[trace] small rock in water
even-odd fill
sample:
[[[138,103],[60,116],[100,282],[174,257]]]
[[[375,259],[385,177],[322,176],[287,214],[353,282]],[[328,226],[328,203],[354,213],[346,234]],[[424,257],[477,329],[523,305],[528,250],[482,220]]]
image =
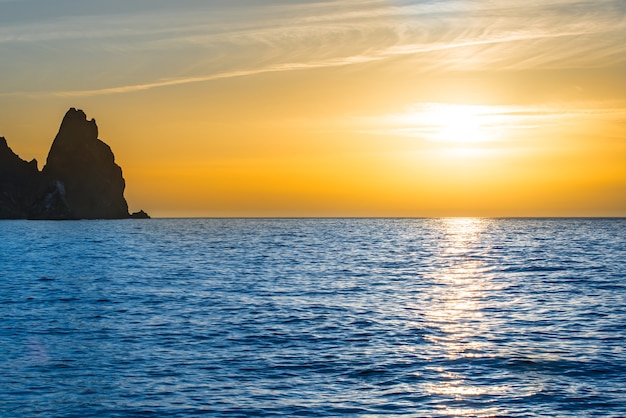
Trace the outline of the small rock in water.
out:
[[[137,212],[133,212],[130,216],[131,218],[136,219],[150,219],[150,217],[145,211],[141,210]]]

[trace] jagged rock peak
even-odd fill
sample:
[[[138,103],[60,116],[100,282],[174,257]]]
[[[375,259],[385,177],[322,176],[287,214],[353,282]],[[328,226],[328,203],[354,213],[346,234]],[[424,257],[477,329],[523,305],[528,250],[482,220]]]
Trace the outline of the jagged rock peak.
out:
[[[85,113],[81,110],[70,108],[64,117],[57,135],[51,147],[43,173],[51,184],[58,182],[64,187],[64,197],[68,207],[78,218],[89,219],[102,219],[129,218],[127,203],[123,195],[125,186],[121,168],[115,163],[114,156],[109,146],[102,141],[98,139],[98,129],[94,119],[88,121]]]
[[[87,120],[86,113],[79,109],[70,108],[66,113],[51,147],[43,170],[39,173],[36,159],[29,162],[21,160],[8,146],[4,138],[0,136],[0,218],[61,219],[104,219],[143,218],[149,217],[142,210],[130,216],[124,194],[125,184],[121,168],[115,163],[115,159],[110,147],[98,138],[98,130],[95,119]]]
[[[66,113],[60,127],[59,134],[64,133],[80,138],[82,140],[94,140],[98,138],[98,128],[95,119],[87,120],[87,116],[83,110],[71,107]]]
[[[87,117],[85,113],[82,109],[77,109],[73,107],[66,112],[63,122],[64,121],[71,121],[73,120],[81,122],[87,121]],[[95,125],[95,119],[92,118],[89,122],[90,123],[94,123]]]

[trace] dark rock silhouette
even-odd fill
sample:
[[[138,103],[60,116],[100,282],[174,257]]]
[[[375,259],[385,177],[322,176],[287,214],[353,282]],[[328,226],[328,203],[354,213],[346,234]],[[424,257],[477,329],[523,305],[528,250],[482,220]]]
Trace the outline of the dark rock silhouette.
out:
[[[19,158],[9,147],[4,137],[0,137],[0,219],[18,219],[26,217],[32,205],[40,191],[41,183],[36,159],[28,162]]]
[[[79,219],[69,205],[66,198],[65,188],[62,182],[57,180],[42,189],[42,193],[32,205],[28,214],[28,219],[49,220],[62,220]]]
[[[137,212],[133,212],[130,216],[131,218],[138,219],[150,219],[150,217],[147,213],[142,210],[141,210]]]
[[[75,218],[92,219],[116,219],[129,217],[127,204],[123,195],[125,186],[121,168],[114,161],[114,157],[110,147],[98,139],[98,129],[94,119],[88,122],[84,111],[72,108],[66,114],[48,155],[47,161],[42,173],[48,184],[52,185],[47,196],[56,204],[65,203]],[[54,210],[57,205],[52,205],[53,213],[33,214],[35,217],[52,218],[60,217]]]
[[[39,173],[35,159],[29,163],[20,159],[8,146],[3,137],[0,141],[0,218],[9,219],[27,218],[32,219],[101,219],[150,218],[143,210],[129,216],[127,203],[123,195],[125,186],[121,168],[116,164],[110,147],[98,138],[98,129],[94,119],[88,121],[83,111],[71,108],[66,114],[49,152],[45,167]]]

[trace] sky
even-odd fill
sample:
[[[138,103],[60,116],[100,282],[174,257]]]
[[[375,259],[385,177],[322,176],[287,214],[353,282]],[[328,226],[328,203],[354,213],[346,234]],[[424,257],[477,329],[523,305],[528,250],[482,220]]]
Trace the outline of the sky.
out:
[[[75,106],[97,121],[100,138],[111,146],[127,182],[125,196],[132,211],[143,209],[155,217],[374,216],[426,217],[453,216],[626,216],[626,1],[620,0],[325,0],[106,0],[0,0],[0,134],[23,160],[38,159],[40,170],[66,110]]]

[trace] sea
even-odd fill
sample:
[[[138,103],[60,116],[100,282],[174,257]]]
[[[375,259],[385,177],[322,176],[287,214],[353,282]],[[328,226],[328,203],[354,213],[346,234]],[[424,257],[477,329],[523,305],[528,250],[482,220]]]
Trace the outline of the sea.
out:
[[[128,417],[247,416],[568,417],[626,417],[626,219],[511,219],[447,218],[443,219],[167,219],[99,221],[0,221],[0,417]]]

